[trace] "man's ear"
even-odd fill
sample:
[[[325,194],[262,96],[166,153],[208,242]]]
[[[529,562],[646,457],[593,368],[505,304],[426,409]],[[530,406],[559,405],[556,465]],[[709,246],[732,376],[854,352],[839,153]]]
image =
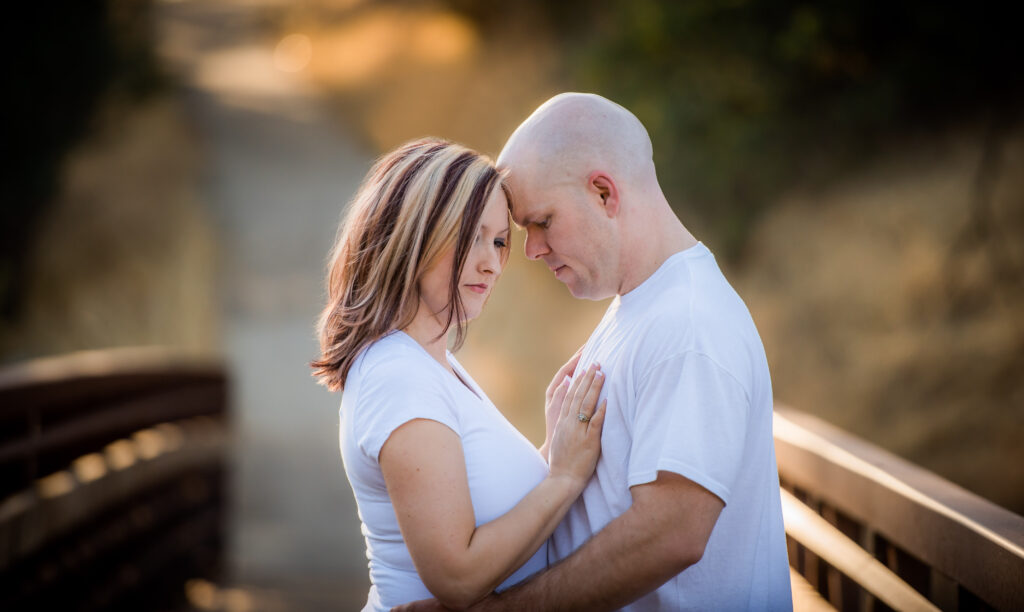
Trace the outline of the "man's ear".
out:
[[[613,218],[617,216],[620,210],[620,195],[615,181],[606,173],[599,170],[595,170],[588,176],[588,186],[601,198],[605,211],[609,218]]]

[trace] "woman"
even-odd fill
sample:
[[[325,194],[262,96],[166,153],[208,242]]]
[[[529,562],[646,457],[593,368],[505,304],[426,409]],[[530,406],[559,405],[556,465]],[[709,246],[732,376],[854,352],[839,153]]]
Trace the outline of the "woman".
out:
[[[603,379],[596,365],[569,383],[578,355],[559,371],[547,392],[548,433],[539,452],[498,411],[446,347],[450,331],[456,334],[455,347],[462,343],[467,322],[480,313],[507,259],[510,228],[506,195],[501,176],[488,158],[450,142],[428,139],[408,143],[377,161],[352,203],[332,253],[328,278],[328,302],[319,324],[322,357],[313,364],[322,383],[334,390],[342,389],[340,445],[347,475],[354,491],[365,536],[372,584],[365,610],[386,610],[401,603],[432,597],[451,608],[466,608],[492,591],[515,584],[546,566],[546,540],[592,474],[598,455],[605,406],[594,409]]]

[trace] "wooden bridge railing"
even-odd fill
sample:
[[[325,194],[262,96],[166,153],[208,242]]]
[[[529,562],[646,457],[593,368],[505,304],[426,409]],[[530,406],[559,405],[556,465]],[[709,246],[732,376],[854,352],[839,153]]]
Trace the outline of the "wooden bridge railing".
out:
[[[841,610],[910,609],[974,610],[979,609],[1024,610],[1024,519],[927,471],[809,415],[777,405],[774,429],[791,566],[833,606]]]
[[[183,597],[184,579],[195,577],[219,578],[224,515],[226,420],[226,375],[220,363],[152,349],[119,349],[48,358],[0,370],[0,610],[28,610],[172,609]]]

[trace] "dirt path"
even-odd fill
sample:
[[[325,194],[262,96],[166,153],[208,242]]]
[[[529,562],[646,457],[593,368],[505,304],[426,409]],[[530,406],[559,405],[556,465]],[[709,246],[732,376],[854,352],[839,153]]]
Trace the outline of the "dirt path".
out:
[[[352,195],[371,158],[325,111],[313,90],[273,65],[274,38],[264,30],[275,3],[233,2],[168,2],[156,6],[161,55],[178,77],[187,113],[204,147],[201,194],[212,214],[220,240],[223,344],[234,377],[233,404],[237,443],[233,451],[233,498],[229,529],[229,583],[250,589],[256,609],[352,609],[364,603],[367,585],[366,562],[354,504],[337,451],[337,408],[340,398],[313,384],[307,364],[317,351],[312,324],[320,307],[322,263],[334,235],[341,208]]]

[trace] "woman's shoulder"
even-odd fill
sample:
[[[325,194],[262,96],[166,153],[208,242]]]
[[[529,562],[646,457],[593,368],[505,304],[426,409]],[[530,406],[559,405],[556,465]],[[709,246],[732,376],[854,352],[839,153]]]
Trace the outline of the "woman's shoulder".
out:
[[[359,356],[353,365],[342,401],[342,413],[347,415],[347,422],[360,447],[369,457],[376,458],[383,444],[394,429],[409,420],[423,418],[438,421],[458,432],[458,422],[454,402],[442,376],[443,372],[414,340],[400,332],[394,332],[373,342]]]
[[[371,381],[381,384],[401,383],[404,387],[413,381],[421,384],[428,384],[437,377],[427,354],[412,339],[402,332],[393,331],[370,343],[361,353],[354,363],[349,376],[355,375],[360,381]]]

